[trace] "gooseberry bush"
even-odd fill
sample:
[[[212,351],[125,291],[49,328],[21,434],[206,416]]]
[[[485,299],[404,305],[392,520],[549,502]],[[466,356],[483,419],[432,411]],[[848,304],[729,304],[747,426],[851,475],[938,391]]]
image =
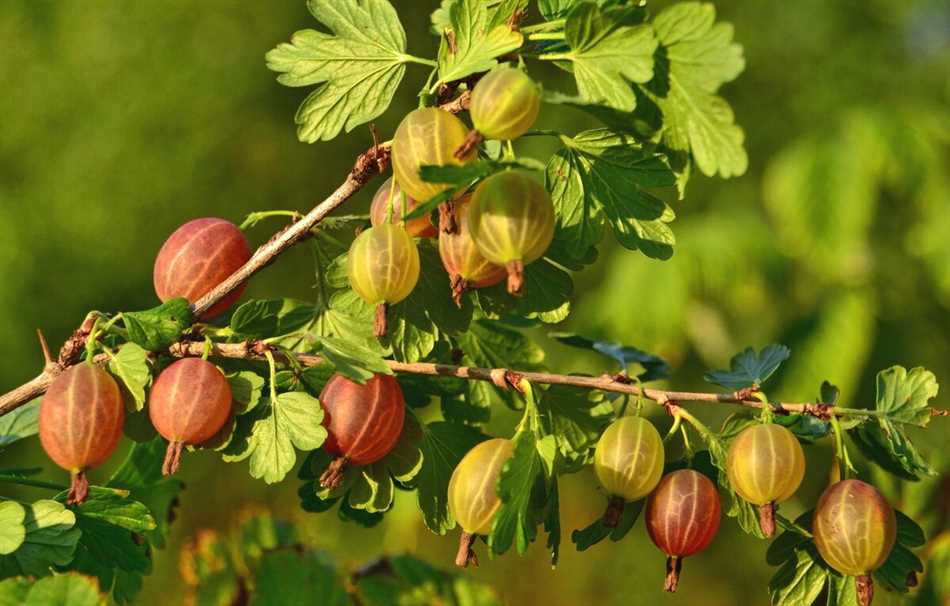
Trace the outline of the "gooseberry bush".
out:
[[[746,349],[732,358],[729,369],[705,373],[714,391],[689,393],[648,386],[670,376],[664,359],[631,346],[561,332],[548,335],[567,345],[604,354],[603,375],[555,374],[546,367],[537,335],[569,318],[574,293],[573,274],[594,263],[608,232],[629,253],[664,261],[674,255],[674,207],[687,197],[690,178],[735,178],[748,168],[743,132],[719,89],[745,69],[742,49],[710,3],[676,2],[656,12],[623,0],[444,0],[431,17],[440,47],[435,59],[413,56],[397,13],[388,0],[308,0],[321,29],[303,29],[266,54],[267,65],[285,86],[312,88],[294,117],[302,143],[327,142],[346,132],[372,143],[339,188],[306,214],[290,209],[261,210],[238,225],[218,218],[189,219],[156,251],[154,284],[159,306],[143,311],[91,312],[53,358],[41,336],[46,363],[40,376],[0,398],[0,447],[36,434],[52,462],[70,473],[70,487],[31,469],[0,469],[0,480],[53,490],[52,499],[0,504],[0,597],[12,602],[58,588],[48,576],[72,570],[92,602],[133,600],[168,532],[172,507],[184,485],[176,477],[184,450],[202,450],[270,484],[298,478],[301,509],[373,528],[391,511],[396,490],[414,493],[421,517],[430,532],[459,539],[457,565],[490,565],[543,539],[556,566],[566,530],[577,551],[627,537],[645,507],[645,531],[667,560],[665,589],[676,590],[684,557],[701,566],[704,552],[721,529],[773,540],[766,559],[779,568],[767,588],[774,605],[870,603],[875,585],[905,593],[924,567],[912,550],[925,542],[920,528],[859,476],[872,464],[908,482],[934,473],[907,430],[929,425],[938,388],[932,372],[894,366],[878,373],[876,402],[842,406],[837,389],[827,382],[792,404],[768,397],[765,384],[791,354],[782,344]],[[238,550],[203,534],[183,557],[189,586],[223,582],[221,593],[274,590],[276,570],[294,570],[304,579],[333,577],[324,560],[298,548],[271,520],[254,519],[247,534],[270,523],[268,548],[230,568]],[[248,280],[297,242],[313,248],[315,299],[239,299]],[[601,485],[605,514],[583,529],[561,528],[560,478],[589,468]],[[805,474],[806,448],[822,440],[833,445],[830,481],[814,509],[790,520],[780,507],[797,493]],[[370,123],[385,113],[409,68],[429,72],[415,109],[403,116],[390,140],[382,139]],[[328,603],[394,603],[368,573],[340,590]],[[333,212],[377,176],[390,170],[366,215]],[[103,483],[90,485],[85,474],[112,456],[123,433],[133,442],[122,465]],[[398,578],[455,578],[407,559],[387,562]],[[721,428],[711,429],[686,407],[736,406]],[[290,217],[291,221],[252,253],[249,243],[262,221]],[[600,125],[581,131],[545,128],[562,112]],[[549,157],[531,157],[517,152],[527,136],[551,144]],[[642,411],[652,403],[670,419],[665,438]],[[201,560],[217,551],[220,575],[211,580]],[[501,430],[497,413],[507,407],[521,420]],[[542,83],[543,63],[564,72]]]

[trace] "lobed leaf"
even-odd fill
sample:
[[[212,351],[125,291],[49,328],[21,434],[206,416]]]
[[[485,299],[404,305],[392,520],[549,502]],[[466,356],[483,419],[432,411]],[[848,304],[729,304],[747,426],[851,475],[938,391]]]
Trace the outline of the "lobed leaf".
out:
[[[417,499],[426,525],[431,531],[441,535],[455,526],[455,522],[448,509],[448,486],[452,473],[464,455],[476,445],[488,438],[476,428],[459,423],[440,421],[424,425],[423,438],[419,445],[423,460],[423,464],[416,477]]]
[[[722,370],[706,372],[704,378],[707,382],[719,385],[728,389],[738,390],[746,388],[758,389],[778,368],[790,355],[790,350],[784,345],[773,344],[766,347],[758,354],[750,347],[731,358],[729,371]]]
[[[135,411],[140,411],[144,408],[146,395],[145,391],[151,380],[151,373],[148,361],[148,352],[136,343],[130,342],[122,345],[108,363],[108,370],[119,378],[126,391],[132,397],[131,408]]]
[[[29,437],[38,433],[38,420],[41,398],[37,398],[1,416],[0,417],[0,450],[9,445],[21,439]]]
[[[497,64],[496,58],[519,48],[524,40],[522,34],[512,29],[505,22],[511,13],[503,14],[512,2],[503,2],[500,8],[491,9],[481,0],[458,0],[449,6],[449,17],[451,32],[443,35],[438,58],[439,82],[446,83],[456,81],[472,74],[489,71]]]
[[[38,577],[48,575],[52,566],[63,566],[69,563],[73,558],[81,532],[76,526],[76,515],[57,501],[44,499],[29,505],[22,505],[24,517],[17,523],[18,514],[14,509],[7,504],[5,527],[3,533],[7,547],[11,546],[16,542],[20,543],[14,550],[6,554],[0,555],[0,578],[21,575]],[[20,531],[15,528],[18,524],[22,529],[23,539],[18,538]]]
[[[189,302],[184,298],[179,297],[165,302],[157,307],[148,310],[137,312],[124,312],[121,317],[130,341],[149,351],[161,351],[166,349],[175,342],[179,340],[183,333],[192,325],[193,316]]]

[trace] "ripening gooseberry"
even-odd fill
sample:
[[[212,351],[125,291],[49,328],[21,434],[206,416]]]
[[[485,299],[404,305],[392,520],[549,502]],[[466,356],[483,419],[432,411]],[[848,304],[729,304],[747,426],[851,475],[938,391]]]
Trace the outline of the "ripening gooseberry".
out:
[[[513,454],[514,446],[510,440],[498,438],[481,442],[464,455],[451,476],[448,488],[448,510],[458,523],[462,530],[456,564],[463,567],[471,563],[477,566],[478,562],[472,546],[476,535],[486,535],[490,533],[495,515],[500,507],[500,500],[496,491],[499,477],[504,465]]]
[[[426,215],[405,221],[402,220],[402,210],[403,194],[399,186],[391,176],[382,185],[375,194],[370,209],[370,220],[372,225],[376,226],[387,222],[403,226],[411,237],[430,238],[438,236],[438,229],[432,223],[430,217]],[[406,195],[407,207],[406,214],[412,212],[419,204],[417,200]]]
[[[125,414],[121,393],[115,381],[104,369],[84,361],[66,370],[55,379],[43,398],[39,415],[39,436],[43,449],[56,464],[71,473],[71,483],[67,501],[72,504],[82,503],[89,492],[85,471],[106,461],[115,449],[121,436]]]
[[[324,446],[327,452],[336,457],[320,478],[320,484],[325,488],[334,488],[342,482],[344,469],[347,464],[368,465],[382,459],[394,448],[400,437],[405,419],[405,400],[397,379],[390,375],[376,374],[363,385],[338,374],[334,374],[321,391],[320,400],[325,412],[324,424],[329,434]]]
[[[828,487],[820,497],[813,516],[812,530],[816,546],[823,559],[833,568],[843,574],[857,577],[857,590],[859,602],[863,605],[870,604],[873,593],[871,574],[886,561],[895,543],[897,529],[895,513],[884,497],[872,486],[859,480],[850,479],[838,482]]]
[[[604,523],[609,527],[616,526],[625,501],[636,501],[646,496],[656,487],[662,475],[665,456],[662,439],[652,423],[641,417],[633,416],[624,416],[613,422],[600,437],[594,452],[594,470],[600,483],[612,498]]]
[[[161,248],[155,260],[153,275],[154,289],[162,302],[179,297],[184,297],[192,304],[222,282],[250,259],[251,253],[247,240],[239,228],[226,220],[215,218],[202,218],[185,223],[169,236]],[[242,284],[203,314],[204,319],[212,318],[226,311],[241,295],[244,289]]]
[[[156,379],[149,396],[149,415],[154,428],[169,442],[162,471],[165,476],[175,473],[179,466],[182,447],[186,445],[198,445],[208,441],[218,433],[229,419],[232,409],[232,395],[229,383],[221,371],[213,364],[200,358],[184,358],[173,363],[163,370]]]
[[[469,217],[469,227],[478,248],[485,258],[496,264],[505,266],[508,272],[508,292],[515,295],[521,294],[523,286],[523,267],[544,255],[553,238],[555,223],[554,209],[549,195],[541,184],[522,171],[510,170],[490,176],[477,186],[473,195]]]
[[[727,470],[730,484],[742,498],[759,507],[761,528],[766,537],[771,537],[775,530],[775,515],[776,504],[788,499],[798,490],[804,476],[805,468],[804,454],[797,439],[792,432],[780,425],[771,423],[751,426],[740,432],[731,445],[727,456]]]
[[[537,85],[523,70],[506,65],[500,65],[484,76],[476,85],[471,93],[470,114],[475,128],[487,138],[511,140],[520,137],[532,127],[540,111],[540,91]]]
[[[443,233],[439,238],[439,251],[444,266],[449,275],[453,299],[460,308],[462,294],[469,288],[477,288],[491,286],[503,280],[507,274],[504,267],[489,262],[479,251],[471,235],[468,219],[470,204],[470,197],[466,196],[454,203],[454,210],[458,228],[457,233]]]
[[[430,107],[415,110],[406,115],[396,130],[391,147],[391,162],[396,181],[407,195],[421,202],[425,202],[449,188],[449,184],[430,183],[422,180],[419,174],[420,167],[427,165],[460,165],[474,158],[474,152],[457,159],[453,153],[465,142],[468,130],[464,123],[455,115],[437,108]]]
[[[720,500],[715,486],[704,474],[688,469],[682,469],[664,476],[647,502],[646,521],[648,534],[656,546],[667,555],[667,575],[664,586],[665,591],[674,592],[677,586],[683,558],[699,553],[709,545],[717,533],[720,522]]]
[[[419,279],[420,260],[416,244],[403,227],[386,223],[365,230],[354,240],[349,250],[347,262],[347,273],[351,287],[368,304],[376,306],[375,335],[380,337],[386,334],[386,305],[398,303],[410,294]]]

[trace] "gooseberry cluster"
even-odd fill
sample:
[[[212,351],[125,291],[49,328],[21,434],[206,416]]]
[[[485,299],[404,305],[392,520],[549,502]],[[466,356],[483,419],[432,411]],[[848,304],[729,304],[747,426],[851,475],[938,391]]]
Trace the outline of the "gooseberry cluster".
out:
[[[678,469],[664,474],[665,455],[663,441],[652,423],[639,416],[621,416],[606,428],[596,445],[593,456],[594,473],[610,500],[602,522],[608,528],[616,527],[627,503],[647,498],[645,518],[648,536],[667,557],[665,591],[676,591],[684,558],[698,554],[710,546],[720,526],[721,506],[716,483],[695,469]],[[895,543],[896,525],[895,512],[875,488],[858,480],[846,480],[833,483],[820,497],[814,514],[812,530],[816,546],[827,564],[840,573],[857,577],[859,603],[869,605],[872,593],[871,573],[885,562]],[[742,498],[760,507],[762,529],[767,537],[774,533],[776,504],[788,499],[798,490],[804,475],[804,458],[800,444],[792,432],[777,423],[761,423],[746,428],[733,441],[727,454],[727,472],[731,485]],[[460,566],[478,563],[472,547],[476,535],[489,535],[501,502],[496,489],[504,463],[512,456],[513,448],[511,441],[498,438],[479,443],[461,459],[449,483],[449,509],[462,530],[456,563]]]

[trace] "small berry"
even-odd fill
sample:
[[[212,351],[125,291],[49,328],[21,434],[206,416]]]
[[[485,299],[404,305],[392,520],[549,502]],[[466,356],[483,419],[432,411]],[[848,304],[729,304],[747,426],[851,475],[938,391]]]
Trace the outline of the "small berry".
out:
[[[402,220],[402,204],[404,196],[398,184],[394,184],[393,178],[389,178],[383,183],[374,196],[370,210],[371,225],[375,226],[386,223],[388,218],[390,223],[403,226],[411,237],[432,238],[438,236],[438,229],[432,223],[430,217],[426,215],[405,221]],[[410,213],[419,205],[418,201],[406,194],[407,207],[406,214]]]
[[[475,127],[486,138],[509,140],[519,138],[532,127],[539,113],[540,107],[540,91],[538,86],[523,70],[506,65],[500,65],[487,74],[476,84],[471,95],[470,114]]]
[[[438,240],[440,255],[444,266],[449,275],[453,299],[460,308],[462,294],[469,288],[480,288],[494,285],[502,281],[507,275],[506,269],[487,260],[479,251],[471,235],[468,216],[470,207],[470,197],[466,196],[454,203],[455,216],[458,223],[457,233],[442,233]]]
[[[633,416],[624,416],[613,422],[602,434],[596,446],[594,456],[594,470],[600,483],[611,497],[620,501],[612,501],[604,520],[608,527],[616,527],[624,502],[636,501],[646,496],[656,487],[662,475],[665,457],[662,439],[652,423],[641,417]]]

